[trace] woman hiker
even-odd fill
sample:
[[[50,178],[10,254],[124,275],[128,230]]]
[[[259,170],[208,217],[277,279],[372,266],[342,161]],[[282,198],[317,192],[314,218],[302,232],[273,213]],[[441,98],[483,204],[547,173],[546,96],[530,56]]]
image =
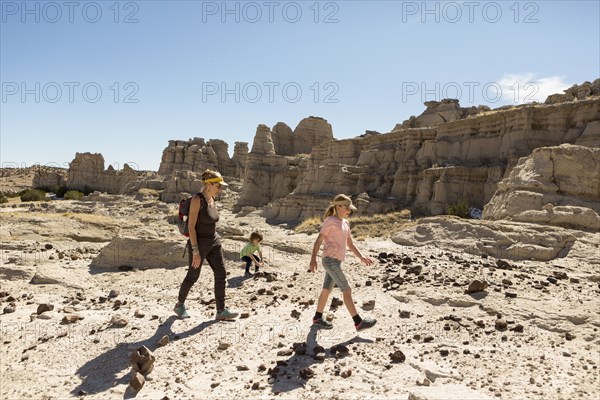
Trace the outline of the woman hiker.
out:
[[[219,236],[216,232],[216,227],[219,217],[215,202],[215,198],[220,192],[222,188],[228,186],[219,172],[207,169],[202,175],[204,186],[203,191],[192,197],[189,213],[189,239],[187,243],[188,259],[189,268],[179,290],[178,301],[173,310],[181,319],[190,317],[185,306],[185,302],[190,290],[199,278],[202,264],[206,258],[214,274],[214,290],[217,309],[215,319],[220,320],[230,320],[237,317],[238,313],[230,311],[225,307],[225,297],[226,275],[223,252]]]

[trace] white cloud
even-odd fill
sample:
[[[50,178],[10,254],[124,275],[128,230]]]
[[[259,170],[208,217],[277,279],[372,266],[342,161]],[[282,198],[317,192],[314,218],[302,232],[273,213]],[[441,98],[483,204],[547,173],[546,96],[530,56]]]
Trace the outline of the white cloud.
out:
[[[539,77],[533,73],[522,73],[520,74],[505,74],[498,82],[501,89],[502,100],[512,104],[517,104],[530,103],[535,101],[543,103],[550,94],[561,93],[572,85],[564,81],[562,76]]]

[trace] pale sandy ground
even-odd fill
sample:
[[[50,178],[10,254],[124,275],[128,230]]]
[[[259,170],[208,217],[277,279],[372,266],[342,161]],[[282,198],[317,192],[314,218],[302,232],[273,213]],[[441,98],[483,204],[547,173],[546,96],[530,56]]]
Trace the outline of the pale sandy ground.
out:
[[[441,243],[435,248],[400,247],[389,240],[368,240],[356,244],[377,262],[373,267],[361,266],[351,254],[344,265],[361,315],[378,318],[377,326],[357,335],[344,305],[329,312],[336,327],[331,331],[313,331],[310,326],[324,273],[308,274],[309,252],[315,236],[297,235],[281,227],[268,226],[256,212],[241,218],[223,210],[221,223],[238,226],[246,233],[257,227],[265,233],[264,252],[271,264],[264,269],[277,275],[271,283],[265,277],[243,278],[242,262],[228,258],[227,307],[250,315],[234,322],[215,322],[211,270],[204,264],[200,280],[192,290],[187,305],[192,318],[177,320],[172,311],[186,268],[135,269],[129,272],[92,270],[88,265],[121,226],[141,221],[166,227],[168,212],[148,206],[129,210],[101,204],[92,205],[73,202],[55,202],[50,208],[0,208],[2,221],[1,310],[9,305],[8,294],[15,299],[16,312],[0,315],[0,399],[57,399],[77,397],[95,399],[298,398],[318,398],[461,399],[597,399],[600,392],[600,299],[598,258],[587,263],[567,257],[549,262],[511,262],[512,270],[495,269],[496,260],[452,251],[452,242]],[[128,389],[131,368],[127,354],[145,344],[156,356],[155,368],[138,394]],[[470,281],[481,276],[492,284],[485,293],[463,294]],[[375,259],[381,251],[412,259],[407,266]],[[558,271],[569,276],[540,290],[532,287]],[[388,291],[382,285],[400,273],[410,281]],[[85,319],[71,324],[61,324],[67,306]],[[54,309],[33,320],[30,316],[42,302],[54,304]],[[329,350],[334,344],[345,344],[350,350],[346,357],[336,358]],[[224,236],[223,246],[233,254],[244,243]],[[289,351],[294,342],[307,342],[307,355],[297,355]],[[112,327],[109,320],[118,313],[129,319],[126,327]],[[324,361],[313,360],[312,349],[318,344],[327,350]],[[389,354],[399,349],[407,356],[404,363],[392,363]],[[312,379],[301,379],[298,371],[309,366],[314,372]],[[498,313],[508,324],[507,331],[494,328]],[[420,280],[406,269],[417,265],[423,266]],[[274,381],[267,372],[280,362],[279,371]],[[55,284],[29,284],[35,273],[38,278]],[[374,310],[362,310],[363,302],[375,300]],[[119,292],[117,297],[100,302],[112,289]],[[156,341],[167,334],[170,343],[160,347]],[[92,209],[96,220],[82,217]],[[218,350],[220,341],[230,345],[226,350]],[[502,279],[512,280],[512,286],[503,286]],[[113,309],[117,299],[123,303],[118,310]],[[515,293],[517,298],[507,298],[505,292]],[[521,324],[523,332],[510,330]],[[420,386],[426,377],[431,386]],[[336,288],[333,296],[342,297]],[[41,251],[49,243],[53,248]]]

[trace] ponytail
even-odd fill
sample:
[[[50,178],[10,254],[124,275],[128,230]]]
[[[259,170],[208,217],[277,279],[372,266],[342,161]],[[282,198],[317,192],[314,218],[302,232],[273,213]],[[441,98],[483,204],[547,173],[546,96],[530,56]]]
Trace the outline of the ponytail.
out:
[[[324,214],[324,219],[325,219],[333,215],[335,215],[335,205],[330,205],[327,209]]]

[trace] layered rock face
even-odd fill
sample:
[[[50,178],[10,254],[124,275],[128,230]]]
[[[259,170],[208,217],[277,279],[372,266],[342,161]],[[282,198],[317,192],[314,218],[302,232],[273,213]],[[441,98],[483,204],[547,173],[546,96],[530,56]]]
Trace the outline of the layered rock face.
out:
[[[534,150],[530,156],[522,158],[507,178],[498,183],[498,189],[484,209],[483,217],[490,220],[507,219],[523,222],[532,222],[595,230],[600,230],[600,159],[600,148],[592,148],[581,146],[565,144],[555,147],[545,147]]]
[[[273,200],[284,197],[295,189],[300,170],[304,168],[307,158],[300,156],[296,157],[276,155],[272,131],[265,125],[259,125],[254,138],[252,150],[248,155],[246,161],[246,169],[244,179],[244,185],[235,209],[239,210],[245,206],[261,207]]]
[[[299,181],[300,172],[306,170],[308,159],[308,154],[319,144],[333,141],[333,132],[330,124],[322,118],[316,117],[310,117],[302,120],[293,132],[287,125],[281,122],[275,125],[272,131],[268,126],[262,124],[257,127],[251,152],[247,155],[243,189],[235,208],[238,212],[243,206],[261,207],[274,200],[285,197],[295,189]]]
[[[600,79],[597,79],[592,82],[587,81],[580,85],[574,85],[568,89],[564,91],[564,94],[555,94],[548,96],[545,102],[547,104],[555,104],[577,100],[584,100],[596,96],[600,96]]]
[[[218,171],[225,176],[236,176],[236,172],[243,168],[235,163],[229,156],[228,151],[228,144],[222,140],[218,139],[212,139],[207,142],[202,138],[195,138],[187,141],[171,140],[168,147],[163,152],[163,153],[158,173],[166,176],[171,175],[174,171],[183,170],[197,172],[202,172],[207,169],[212,169]]]
[[[331,125],[323,118],[311,116],[303,119],[293,131],[289,126],[282,122],[278,122],[273,128],[271,133],[275,154],[279,155],[290,156],[301,154],[309,154],[315,146],[333,140],[333,133]]]
[[[313,205],[301,205],[312,199],[323,199],[323,206],[337,193],[345,193],[355,197],[361,194],[362,212],[373,213],[406,207],[417,213],[432,215],[445,213],[447,206],[464,201],[470,206],[482,209],[490,201],[500,181],[508,175],[520,158],[529,155],[536,148],[571,143],[595,147],[600,147],[600,99],[592,98],[575,102],[547,105],[528,105],[478,113],[473,116],[427,128],[403,128],[384,134],[326,143],[313,149],[307,169],[302,171],[298,184],[293,193],[270,204],[264,212],[271,222],[289,222],[320,214],[315,212]]]
[[[95,154],[89,153],[77,153],[74,159],[70,164],[67,176],[66,185],[69,189],[73,189],[81,191],[88,190],[92,190],[117,194],[124,193],[127,186],[138,179],[138,173],[127,165],[126,163],[120,171],[115,170],[111,164],[105,171],[104,168],[104,159],[102,155],[98,153]]]
[[[464,108],[460,107],[458,99],[444,99],[440,102],[436,101],[429,101],[423,104],[428,108],[418,117],[412,116],[401,124],[396,125],[393,130],[412,128],[437,126],[444,123],[458,120],[490,110],[490,108],[486,106]]]

